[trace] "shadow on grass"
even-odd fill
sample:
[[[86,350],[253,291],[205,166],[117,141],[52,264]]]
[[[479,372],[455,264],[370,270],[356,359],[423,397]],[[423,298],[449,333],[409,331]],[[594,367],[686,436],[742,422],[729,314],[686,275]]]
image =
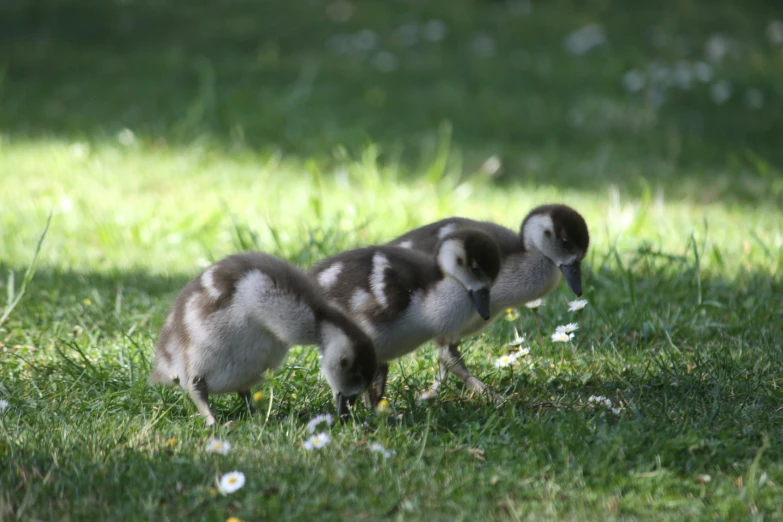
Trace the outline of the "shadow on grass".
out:
[[[2,419],[9,443],[0,443],[0,457],[14,464],[0,470],[0,480],[11,492],[4,503],[18,513],[28,495],[34,501],[27,510],[39,516],[104,512],[129,516],[144,510],[162,519],[209,512],[217,519],[244,501],[269,514],[320,511],[336,505],[348,512],[386,513],[415,486],[432,503],[442,502],[443,490],[428,491],[434,479],[446,484],[460,472],[479,499],[512,498],[524,501],[552,483],[581,494],[650,496],[648,488],[698,498],[697,476],[706,472],[741,496],[747,490],[762,512],[778,505],[771,488],[752,490],[762,472],[779,484],[783,443],[780,381],[783,377],[782,320],[775,306],[783,285],[767,274],[750,272],[730,280],[707,276],[701,280],[702,304],[697,303],[694,273],[658,274],[654,292],[639,293],[634,304],[621,288],[628,275],[602,267],[584,274],[590,305],[585,311],[576,348],[543,342],[533,346],[531,367],[510,373],[496,370],[479,351],[499,349],[502,323],[465,348],[474,371],[509,399],[498,407],[468,396],[453,377],[433,404],[420,404],[415,397],[434,377],[434,354],[420,354],[402,369],[394,365],[388,395],[401,416],[386,420],[359,409],[356,422],[332,430],[336,444],[310,460],[300,447],[306,421],[314,414],[332,410],[330,393],[318,374],[315,355],[299,351],[271,376],[264,390],[275,390],[270,424],[264,424],[264,414],[250,417],[238,409],[234,396],[217,397],[212,404],[221,422],[235,421],[235,429],[206,430],[191,403],[178,389],[148,386],[145,373],[156,335],[172,300],[190,276],[162,276],[141,271],[108,274],[42,270],[2,333],[0,394],[12,403]],[[235,496],[210,498],[216,475],[237,468],[248,474],[248,485]],[[568,295],[561,287],[540,311],[541,331],[563,322],[564,313],[556,303]],[[383,440],[398,453],[387,465],[379,465],[361,450],[373,440]],[[229,437],[235,447],[229,457],[206,456],[200,447],[213,435]],[[589,401],[592,395],[605,396],[622,411],[618,415]],[[468,509],[461,503],[480,501],[467,494],[438,509]],[[348,474],[338,476],[323,458],[340,462]],[[381,479],[383,492],[348,497],[371,489]],[[742,477],[748,490],[734,489],[735,477]],[[533,318],[524,317],[526,329],[533,331]],[[165,445],[171,438],[180,440],[172,450]],[[115,315],[120,286],[123,298]],[[491,480],[507,481],[490,488]]]
[[[453,145],[452,167],[471,175],[488,157],[499,157],[504,180],[602,191],[610,182],[635,192],[646,182],[665,187],[672,194],[682,193],[683,173],[705,187],[703,197],[753,200],[782,192],[774,178],[782,162],[783,102],[776,94],[779,56],[763,37],[768,22],[781,12],[767,3],[698,2],[685,8],[673,0],[641,9],[607,3],[602,7],[586,7],[581,3],[538,6],[530,13],[514,13],[510,3],[467,0],[437,3],[357,3],[344,23],[335,22],[337,2],[316,1],[304,5],[275,2],[159,1],[46,0],[37,2],[11,2],[0,6],[0,41],[8,53],[1,59],[0,130],[13,138],[53,138],[71,141],[114,139],[126,127],[151,146],[177,147],[206,142],[230,150],[248,149],[311,158],[329,167],[340,145],[356,156],[369,142],[379,142],[383,162],[399,162],[407,173],[439,175],[438,151]],[[718,31],[726,32],[731,52],[716,68],[714,82],[729,80],[734,96],[725,104],[714,104],[707,84],[634,95],[623,92],[621,78],[628,69],[702,61],[705,42]],[[562,40],[572,31],[591,22],[603,24],[609,42],[582,57],[565,53]],[[748,92],[761,92],[764,110],[750,110],[745,101]],[[425,32],[427,20],[442,21],[443,39]],[[443,122],[450,122],[454,132],[439,131]]]

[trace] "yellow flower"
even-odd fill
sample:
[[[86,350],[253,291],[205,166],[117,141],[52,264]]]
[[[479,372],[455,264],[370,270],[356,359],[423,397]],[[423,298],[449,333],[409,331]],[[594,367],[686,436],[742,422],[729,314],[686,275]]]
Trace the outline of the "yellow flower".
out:
[[[228,522],[242,522],[241,519],[240,519],[236,517],[230,517],[225,521]]]
[[[210,497],[214,497],[213,498],[217,496],[217,491],[215,488],[211,488],[209,492]]]
[[[167,440],[166,439],[165,445],[168,447],[174,447],[178,444],[178,440],[175,438],[171,438]]]
[[[381,399],[378,403],[376,411],[381,414],[385,414],[387,415],[392,412],[392,410],[390,402],[386,399]]]
[[[513,322],[519,319],[520,315],[517,309],[513,308],[507,308],[506,311],[505,319],[510,322]]]
[[[90,306],[92,303],[91,299],[87,298],[86,297],[83,301],[84,305]]]
[[[255,402],[259,402],[263,400],[264,396],[263,392],[259,391],[253,395],[253,399]]]

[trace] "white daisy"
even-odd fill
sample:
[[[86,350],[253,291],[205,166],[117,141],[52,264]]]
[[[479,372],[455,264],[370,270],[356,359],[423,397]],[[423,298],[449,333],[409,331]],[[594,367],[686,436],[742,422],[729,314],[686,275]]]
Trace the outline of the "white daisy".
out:
[[[556,332],[572,333],[573,332],[579,329],[579,328],[578,324],[574,323],[570,323],[565,325],[561,325],[556,328]]]
[[[513,364],[516,359],[509,355],[504,355],[496,360],[494,364],[496,368],[500,368],[507,367]]]
[[[646,84],[646,79],[642,71],[634,69],[625,73],[622,78],[622,84],[626,91],[634,93],[642,90]]]
[[[522,357],[523,357],[529,354],[531,350],[529,347],[524,347],[526,348],[521,348],[510,355],[511,358],[515,361]]]
[[[505,319],[511,322],[516,321],[521,316],[516,308],[507,308],[506,311]]]
[[[429,388],[428,390],[424,390],[418,397],[419,402],[420,401],[427,401],[435,398],[437,394],[431,390]]]
[[[304,442],[304,448],[307,450],[320,449],[324,447],[329,444],[331,440],[328,434],[324,432],[314,435]]]
[[[231,448],[231,444],[230,442],[214,438],[208,442],[206,447],[206,451],[210,453],[217,453],[221,455],[225,456],[229,454]]]
[[[373,443],[370,448],[370,451],[379,453],[383,455],[385,459],[389,459],[393,454],[393,452],[387,449],[382,445],[378,443]]]
[[[604,396],[599,396],[591,395],[588,399],[588,404],[598,404],[606,407],[607,408],[612,408],[612,403],[610,399]]]
[[[578,300],[570,301],[569,304],[569,311],[577,311],[582,309],[588,304],[588,300],[584,299],[576,299]]]
[[[566,342],[574,338],[574,334],[571,333],[561,332],[559,332],[559,331],[552,334],[551,339],[554,342]]]
[[[516,338],[507,344],[507,346],[512,347],[519,346],[525,342],[525,337],[517,336]]]
[[[542,298],[539,298],[529,302],[525,303],[525,307],[529,308],[530,309],[535,309],[543,305],[544,301]]]
[[[727,80],[722,80],[711,84],[709,90],[710,96],[714,103],[719,105],[724,103],[730,99],[732,95],[732,86]]]
[[[233,471],[225,474],[220,478],[219,485],[220,491],[225,494],[230,494],[235,492],[245,485],[246,479],[244,473],[237,471]]]
[[[5,409],[9,406],[9,402],[6,400],[0,400],[0,414],[2,414]]]
[[[333,426],[333,416],[327,413],[327,414],[316,415],[313,419],[308,422],[307,427],[307,431],[311,434],[315,433],[316,429],[320,424],[325,423],[329,426]]]

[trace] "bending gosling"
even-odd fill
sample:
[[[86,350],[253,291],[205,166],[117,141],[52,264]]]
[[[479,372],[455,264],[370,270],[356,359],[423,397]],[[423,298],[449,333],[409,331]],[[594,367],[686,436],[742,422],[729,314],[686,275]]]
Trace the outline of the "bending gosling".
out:
[[[379,363],[374,389],[365,394],[365,402],[372,408],[382,396],[388,371],[388,362],[412,351],[425,342],[437,337],[456,337],[464,325],[472,320],[482,321],[490,318],[490,288],[500,269],[500,251],[495,241],[483,231],[466,229],[442,235],[431,255],[393,246],[371,246],[341,253],[316,264],[309,273],[322,289],[327,298],[353,318],[372,337]]]
[[[209,426],[215,423],[215,418],[208,405],[208,394],[236,392],[249,402],[251,387],[261,381],[265,370],[277,368],[283,361],[291,346],[317,344],[321,355],[322,371],[333,391],[340,416],[346,413],[346,405],[370,384],[376,369],[376,356],[370,339],[360,328],[337,309],[327,304],[303,272],[280,259],[263,253],[254,252],[229,256],[208,268],[184,288],[177,298],[161,332],[150,381],[154,384],[179,384],[186,389]]]
[[[586,254],[589,244],[589,233],[583,217],[575,210],[565,205],[549,204],[534,208],[523,220],[519,233],[496,224],[455,217],[442,220],[413,230],[393,240],[389,244],[426,253],[434,252],[440,238],[457,230],[468,229],[478,229],[490,235],[500,247],[502,262],[500,272],[492,288],[491,322],[472,319],[465,323],[459,333],[453,336],[440,336],[436,341],[439,347],[440,368],[438,377],[430,390],[433,398],[450,371],[475,391],[491,393],[486,385],[471,375],[465,366],[458,350],[460,339],[483,329],[509,307],[517,307],[547,294],[553,290],[564,276],[568,285],[577,296],[582,296],[581,263]]]

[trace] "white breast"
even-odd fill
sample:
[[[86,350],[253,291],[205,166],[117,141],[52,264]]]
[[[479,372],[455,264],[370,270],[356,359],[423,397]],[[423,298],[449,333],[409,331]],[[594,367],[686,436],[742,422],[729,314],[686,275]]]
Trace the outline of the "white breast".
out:
[[[528,302],[543,296],[552,291],[561,280],[561,273],[555,264],[541,253],[537,252],[526,253],[526,254],[507,257],[504,261],[499,274],[490,292],[490,319],[485,321],[476,313],[463,325],[458,336],[450,339],[457,340],[462,337],[479,332],[489,326],[508,308],[521,306]]]
[[[373,337],[379,361],[388,361],[402,356],[414,350],[424,343],[436,337],[457,335],[463,325],[474,315],[478,317],[467,292],[463,286],[453,278],[448,277],[431,288],[426,294],[422,291],[413,293],[408,307],[395,320],[382,323],[374,323],[364,316],[360,322],[367,332]]]

